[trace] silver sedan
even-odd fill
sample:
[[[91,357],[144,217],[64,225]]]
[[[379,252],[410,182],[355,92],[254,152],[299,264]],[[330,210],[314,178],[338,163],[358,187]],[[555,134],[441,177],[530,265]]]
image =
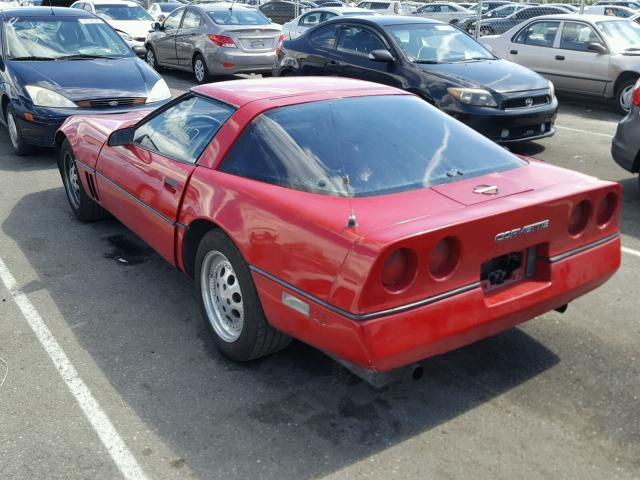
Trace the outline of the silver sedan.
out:
[[[211,4],[191,5],[180,8],[171,13],[162,24],[156,22],[146,41],[146,60],[153,68],[166,67],[192,71],[197,83],[206,83],[213,75],[225,75],[243,72],[270,72],[274,63],[276,46],[283,40],[280,26],[272,23],[259,11],[236,4],[219,2]]]
[[[482,37],[481,42],[491,47],[495,55],[528,67],[541,74],[553,82],[557,90],[614,99],[616,108],[623,114],[631,108],[633,87],[640,76],[640,25],[636,22],[609,16],[569,14],[565,15],[549,15],[532,19],[515,27],[501,35]]]

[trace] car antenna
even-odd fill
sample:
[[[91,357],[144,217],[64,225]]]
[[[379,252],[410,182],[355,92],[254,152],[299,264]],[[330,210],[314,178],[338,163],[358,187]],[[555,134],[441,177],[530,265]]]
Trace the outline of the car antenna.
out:
[[[349,202],[349,214],[347,222],[347,228],[354,228],[358,225],[356,216],[353,207],[350,194],[348,196]],[[348,194],[348,188],[350,184],[349,175],[343,175],[343,183],[346,189]]]
[[[233,7],[235,3],[235,0],[232,0],[231,6],[229,7],[229,11],[232,11]]]

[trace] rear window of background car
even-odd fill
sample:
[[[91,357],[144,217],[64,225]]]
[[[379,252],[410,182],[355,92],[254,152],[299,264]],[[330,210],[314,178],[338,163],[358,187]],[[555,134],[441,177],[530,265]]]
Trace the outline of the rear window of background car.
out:
[[[399,95],[354,98],[323,101],[278,108],[258,116],[245,130],[222,162],[220,171],[292,189],[334,196],[368,196],[417,189],[519,167],[526,163],[471,129],[439,112],[422,100],[412,96]]]
[[[209,16],[216,24],[223,25],[267,25],[272,22],[261,13],[258,11],[224,10],[222,11],[212,11],[208,12]]]

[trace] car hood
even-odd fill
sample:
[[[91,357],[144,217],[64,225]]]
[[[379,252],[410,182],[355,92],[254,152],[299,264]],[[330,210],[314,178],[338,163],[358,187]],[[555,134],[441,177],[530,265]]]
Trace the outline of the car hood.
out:
[[[496,59],[490,60],[463,62],[458,63],[419,65],[423,69],[440,77],[449,83],[456,83],[459,87],[484,88],[496,93],[504,93],[548,88],[549,84],[542,76],[523,66],[504,60]]]
[[[136,21],[115,21],[109,20],[107,23],[113,27],[114,29],[122,31],[126,33],[135,38],[146,38],[151,28],[153,22],[152,20]]]
[[[103,59],[60,61],[38,61],[34,62],[18,61],[10,61],[13,72],[20,79],[20,83],[26,85],[36,85],[56,91],[74,101],[98,98],[133,97],[146,97],[153,86],[160,77],[141,60],[137,58],[131,57],[120,59]]]

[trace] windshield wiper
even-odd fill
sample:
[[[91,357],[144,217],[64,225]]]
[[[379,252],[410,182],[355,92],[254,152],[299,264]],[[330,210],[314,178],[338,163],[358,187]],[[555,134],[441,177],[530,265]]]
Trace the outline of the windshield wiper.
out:
[[[75,54],[71,55],[68,55],[64,56],[56,57],[56,60],[73,60],[94,59],[114,59],[117,57],[105,56],[101,55],[81,54]]]
[[[472,58],[468,58],[451,62],[452,63],[462,63],[476,61],[488,60],[492,60],[494,58],[488,57],[470,57]]]
[[[635,51],[640,51],[640,47],[632,47],[631,48],[627,48],[624,50],[630,52]]]
[[[21,57],[14,57],[9,59],[9,60],[16,61],[53,61],[57,60],[57,59],[53,57],[35,56],[25,56]]]

